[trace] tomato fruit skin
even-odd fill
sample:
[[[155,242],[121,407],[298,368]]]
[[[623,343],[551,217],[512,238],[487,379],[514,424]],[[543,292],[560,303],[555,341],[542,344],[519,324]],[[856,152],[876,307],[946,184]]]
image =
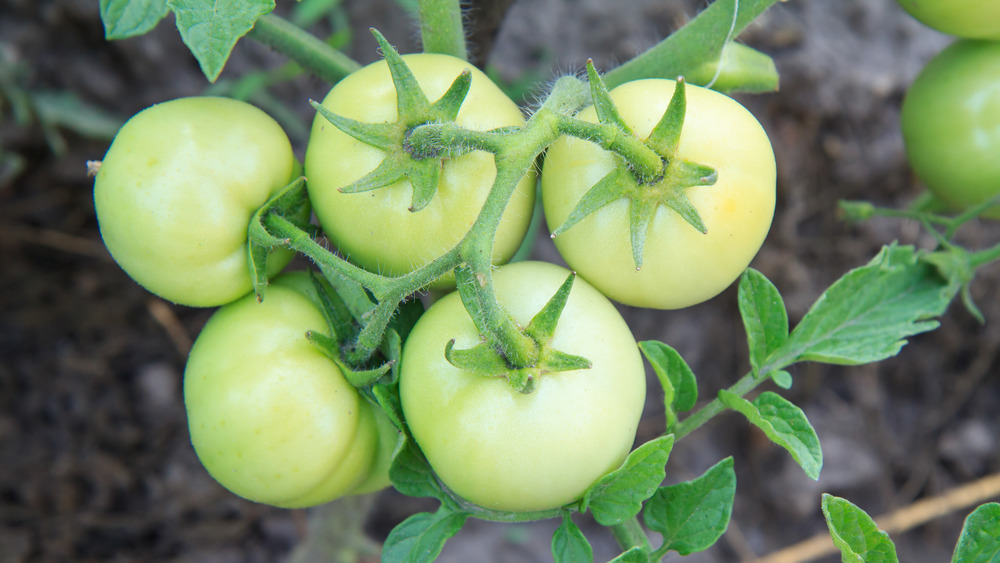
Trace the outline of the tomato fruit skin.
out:
[[[412,188],[408,180],[364,193],[342,193],[338,191],[373,170],[382,160],[386,152],[352,138],[317,114],[311,133],[304,162],[310,198],[320,225],[342,253],[353,262],[369,270],[395,276],[412,271],[450,250],[462,239],[477,218],[497,174],[492,153],[477,151],[444,161],[436,195],[424,209],[410,212]],[[521,111],[486,75],[462,59],[440,54],[414,54],[402,56],[431,103],[438,99],[464,69],[472,74],[471,87],[456,118],[457,125],[477,131],[525,124]],[[366,123],[392,122],[397,119],[396,94],[386,62],[380,61],[360,69],[335,85],[322,103],[333,113]],[[493,263],[505,263],[516,252],[528,228],[535,198],[535,174],[531,171],[521,179],[505,210],[495,239]]]
[[[929,61],[907,91],[901,109],[901,127],[907,158],[916,175],[931,192],[948,204],[960,208],[978,204],[1000,193],[1000,96],[1000,43],[990,41],[958,40]],[[998,214],[996,207],[988,213]]]
[[[289,508],[313,506],[347,494],[376,490],[388,484],[388,463],[382,450],[395,446],[393,426],[346,381],[336,365],[305,339],[306,330],[326,331],[326,322],[317,304],[310,280],[302,272],[279,276],[269,284],[264,302],[258,303],[252,294],[220,308],[209,320],[193,346],[184,374],[184,397],[192,443],[201,463],[220,484],[239,496],[258,502]]]
[[[1000,3],[993,0],[897,0],[900,6],[912,16],[922,23],[941,32],[958,37],[974,39],[1000,39]]]
[[[759,250],[770,227],[774,211],[776,172],[774,156],[768,136],[753,115],[732,98],[701,87],[686,85],[687,109],[678,147],[678,157],[715,168],[718,174],[716,184],[687,188],[685,192],[708,230],[703,235],[671,209],[660,205],[647,233],[641,269],[636,270],[630,236],[630,205],[627,199],[612,201],[553,239],[565,262],[609,298],[624,304],[647,308],[676,309],[694,305],[717,295],[737,278]],[[551,231],[562,225],[585,193],[616,166],[616,156],[589,141],[563,136],[547,150],[541,177],[543,208]],[[677,83],[663,79],[648,79],[622,84],[610,93],[625,123],[643,140],[662,117]],[[597,122],[592,106],[579,113],[580,119]]]
[[[480,375],[453,367],[443,355],[448,340],[456,339],[455,349],[469,348],[482,341],[457,292],[448,295],[433,305],[419,320],[405,343],[400,373],[400,398],[409,429],[439,478],[454,492],[473,503],[492,509],[517,512],[551,509],[575,501],[599,478],[619,466],[631,448],[645,399],[645,373],[635,340],[613,304],[582,280],[576,279],[551,341],[556,350],[585,357],[593,363],[590,369],[541,374],[533,392],[524,395],[514,390],[505,378]],[[522,327],[545,305],[570,272],[547,262],[519,262],[501,267],[494,273],[495,291],[502,305]]]
[[[201,307],[218,306],[236,299],[252,290],[246,250],[248,223],[253,212],[290,181],[297,164],[288,138],[279,125],[264,112],[246,103],[226,98],[196,97],[176,99],[152,106],[133,116],[118,132],[101,165],[95,181],[94,198],[101,235],[113,258],[132,278],[149,291],[175,303]],[[293,258],[290,251],[276,251],[269,256],[268,271],[273,277]]]

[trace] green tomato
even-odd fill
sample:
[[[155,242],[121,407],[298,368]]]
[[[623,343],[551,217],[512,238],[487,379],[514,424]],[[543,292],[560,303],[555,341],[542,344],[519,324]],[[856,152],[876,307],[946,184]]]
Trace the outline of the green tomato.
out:
[[[720,293],[740,275],[760,248],[770,227],[775,203],[776,170],[773,152],[767,135],[753,115],[730,97],[691,84],[686,87],[687,108],[678,148],[678,157],[715,168],[718,177],[714,185],[690,187],[685,192],[708,231],[703,235],[672,209],[661,205],[654,216],[645,242],[642,267],[636,270],[630,236],[630,202],[625,198],[609,203],[553,239],[557,248],[569,266],[611,299],[627,305],[664,309],[677,309],[700,303]],[[544,211],[551,230],[562,224],[586,192],[619,164],[617,156],[590,141],[564,136],[551,145],[544,160],[541,182]],[[673,80],[651,79],[630,82],[611,90],[611,95],[625,123],[641,138],[646,138],[664,113],[676,86]],[[591,106],[580,113],[579,118],[596,123],[596,114]]]
[[[497,174],[493,154],[477,151],[444,161],[435,198],[424,208],[415,212],[409,211],[412,189],[408,179],[370,192],[350,194],[337,191],[372,171],[383,159],[386,152],[352,138],[317,114],[304,161],[309,195],[320,226],[347,258],[369,270],[395,276],[417,269],[453,248],[464,236],[478,216]],[[472,73],[471,85],[455,123],[468,129],[481,131],[525,124],[520,109],[481,71],[461,59],[439,54],[414,54],[403,56],[430,102],[437,100],[464,69]],[[332,89],[322,104],[333,113],[366,123],[394,122],[397,118],[396,94],[387,64],[380,60],[346,77]],[[496,235],[493,256],[494,263],[505,263],[515,253],[527,230],[534,205],[535,189],[534,173],[529,173],[521,180],[507,206]]]
[[[457,494],[480,506],[502,511],[531,511],[555,508],[576,500],[599,478],[619,466],[631,448],[645,399],[645,376],[642,362],[634,337],[612,303],[582,280],[576,280],[555,331],[552,346],[557,350],[587,358],[593,363],[590,369],[541,374],[534,391],[525,395],[514,390],[506,379],[480,375],[454,367],[444,357],[445,344],[455,338],[455,349],[471,348],[482,340],[456,292],[435,303],[419,320],[405,343],[400,372],[400,398],[410,431],[441,481]],[[524,327],[555,293],[570,272],[547,262],[520,262],[501,267],[494,275],[496,295],[502,307]]]
[[[1000,65],[1000,42],[959,40],[945,49],[928,63],[912,84],[903,101],[900,118],[902,133],[908,160],[917,176],[933,194],[951,206],[962,208],[980,203],[1000,194]],[[996,215],[998,210],[994,208],[990,213]]]
[[[318,505],[347,494],[373,491],[388,484],[388,466],[397,432],[380,411],[372,407],[344,378],[337,365],[306,340],[305,333],[310,330],[325,332],[327,325],[310,280],[304,274],[296,273],[277,277],[268,287],[265,301],[258,303],[252,294],[222,307],[211,317],[194,344],[184,373],[184,397],[192,443],[201,462],[217,481],[232,492],[249,500],[288,508]]]
[[[235,300],[252,290],[246,250],[248,225],[252,213],[289,182],[295,171],[296,163],[289,140],[277,122],[256,107],[231,99],[206,97],[176,99],[147,108],[130,119],[117,134],[100,167],[95,183],[94,198],[101,236],[116,262],[137,282],[151,292],[176,303],[192,306],[215,306]],[[293,254],[285,250],[272,253],[268,261],[268,273],[274,275],[287,265]]]
[[[922,23],[941,32],[963,38],[977,39],[1000,39],[1000,3],[996,0],[897,0],[901,7]]]

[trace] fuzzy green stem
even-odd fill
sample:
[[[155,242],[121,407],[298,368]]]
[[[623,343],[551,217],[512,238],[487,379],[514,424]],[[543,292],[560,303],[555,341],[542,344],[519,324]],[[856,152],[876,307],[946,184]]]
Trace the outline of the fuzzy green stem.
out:
[[[970,258],[970,262],[974,269],[982,265],[992,262],[1000,258],[1000,243],[992,247],[973,253]]]
[[[463,25],[461,8],[459,0],[419,0],[419,14],[423,51],[427,53],[437,53],[450,55],[468,61],[468,56]]]
[[[663,173],[663,159],[640,139],[612,124],[589,123],[576,119],[560,115],[558,126],[561,133],[594,142],[606,150],[612,151],[624,157],[640,180],[652,180]]]
[[[327,82],[334,84],[347,75],[361,67],[359,63],[309,33],[274,14],[268,14],[258,19],[248,36],[278,51]]]
[[[625,551],[637,546],[644,548],[647,552],[651,551],[651,545],[647,535],[636,517],[633,517],[617,525],[610,526],[610,529],[620,547]]]
[[[728,408],[716,397],[697,411],[680,422],[674,429],[675,443],[703,425],[715,416],[723,412]],[[766,375],[761,375],[756,378],[752,372],[746,374],[727,390],[742,397],[768,379]]]
[[[268,231],[277,238],[285,240],[290,248],[304,255],[317,264],[334,270],[346,277],[371,290],[375,288],[382,288],[385,281],[384,277],[363,269],[337,256],[316,241],[307,233],[279,214],[271,213],[264,218],[263,222]]]

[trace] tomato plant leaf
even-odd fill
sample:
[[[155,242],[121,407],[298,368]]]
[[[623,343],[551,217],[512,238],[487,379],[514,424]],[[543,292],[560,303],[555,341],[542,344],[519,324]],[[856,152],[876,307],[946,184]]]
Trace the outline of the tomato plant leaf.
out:
[[[633,547],[614,558],[608,563],[648,563],[650,560],[648,551],[642,547],[638,546],[633,546]]]
[[[993,502],[981,505],[977,508],[966,518],[952,558],[952,563],[980,562],[985,563],[1000,563],[1000,503]]]
[[[167,0],[100,0],[99,7],[101,18],[105,28],[105,36],[107,40],[122,39],[144,34],[155,27],[168,14]]]
[[[677,423],[677,417],[676,412],[686,412],[695,406],[698,394],[696,378],[693,372],[677,351],[665,343],[657,341],[644,341],[639,343],[639,348],[651,365],[660,382],[664,392],[664,406],[667,419],[667,432]]]
[[[866,563],[898,563],[895,546],[886,532],[879,530],[873,519],[857,506],[844,499],[824,493],[822,499],[822,511],[827,522],[834,544],[841,552],[843,561],[862,561]]]
[[[961,286],[960,291],[962,302],[968,312],[981,324],[985,323],[985,318],[979,308],[973,301],[970,290],[970,284],[975,274],[975,266],[972,259],[972,255],[965,249],[957,246],[951,246],[947,248],[924,255],[923,260],[934,265],[942,276]]]
[[[451,499],[437,481],[429,464],[411,437],[407,435],[395,452],[389,471],[390,480],[395,488],[404,495],[416,497],[432,497],[447,503]]]
[[[933,318],[942,314],[958,291],[958,285],[941,277],[933,266],[922,259],[912,246],[885,246],[869,264],[850,271],[826,290],[792,332],[785,344],[768,358],[766,367],[779,368],[798,361],[815,361],[835,364],[852,365],[874,362],[896,355],[906,343],[907,337],[934,329],[940,324]]]
[[[738,288],[738,298],[739,308],[747,336],[750,363],[755,374],[759,371],[769,354],[781,347],[788,340],[789,330],[788,315],[781,296],[776,287],[760,272],[752,268],[747,268],[741,276]]]
[[[460,530],[469,516],[467,512],[457,512],[443,506],[435,513],[418,513],[408,518],[394,528],[386,539],[383,549],[382,562],[430,563],[434,561],[440,553],[446,541]]]
[[[721,390],[718,397],[726,406],[743,414],[751,423],[759,428],[775,443],[787,450],[810,478],[818,480],[823,463],[823,456],[818,436],[801,409],[786,399],[773,392],[764,392],[751,402],[732,392]]]
[[[698,68],[688,71],[685,76],[691,84],[704,86],[725,94],[731,94],[736,92],[753,93],[773,92],[779,88],[779,76],[773,59],[768,55],[733,40],[725,44],[719,57],[702,63]]]
[[[631,452],[621,467],[601,478],[586,491],[580,502],[581,512],[589,508],[597,522],[605,526],[616,525],[638,514],[642,508],[642,504],[653,495],[665,477],[665,468],[674,440],[673,435],[666,435],[648,442]]]
[[[274,0],[167,0],[167,6],[175,14],[177,27],[183,41],[198,61],[203,72],[210,82],[214,82],[218,77],[238,39],[251,30],[258,18],[271,12],[275,8]]]
[[[777,0],[716,0],[687,24],[645,52],[606,74],[603,79],[610,89],[627,82],[643,78],[674,78],[694,71],[705,62],[718,59],[726,43],[737,35]]]
[[[578,526],[573,523],[570,511],[563,512],[562,523],[553,533],[551,548],[555,563],[592,563],[594,559],[592,549],[588,541]]]
[[[793,383],[791,374],[787,371],[778,369],[776,370],[771,370],[768,374],[777,386],[783,389],[790,389]]]
[[[733,458],[729,457],[721,461],[694,480],[660,488],[648,502],[643,514],[647,527],[663,535],[664,543],[661,551],[674,550],[683,555],[705,550],[716,542],[726,530],[730,521],[735,494],[736,482]]]

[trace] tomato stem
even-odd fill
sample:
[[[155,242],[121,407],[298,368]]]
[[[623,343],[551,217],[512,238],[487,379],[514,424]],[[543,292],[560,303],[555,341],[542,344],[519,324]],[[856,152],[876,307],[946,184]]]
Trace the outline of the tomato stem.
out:
[[[651,545],[649,539],[641,525],[635,516],[617,525],[610,526],[610,530],[621,548],[626,551],[636,546],[644,548],[648,554],[651,550]]]
[[[352,72],[359,69],[361,65],[343,53],[295,25],[272,13],[259,18],[247,36],[278,51],[319,77],[333,84]]]
[[[463,25],[461,8],[459,0],[419,0],[419,16],[421,31],[421,42],[425,53],[437,53],[450,55],[468,61],[468,55]]]
[[[724,412],[727,408],[718,397],[711,401],[677,424],[673,430],[676,442],[700,427],[717,415]],[[769,378],[764,372],[755,376],[751,371],[742,377],[736,383],[726,390],[742,397]]]

